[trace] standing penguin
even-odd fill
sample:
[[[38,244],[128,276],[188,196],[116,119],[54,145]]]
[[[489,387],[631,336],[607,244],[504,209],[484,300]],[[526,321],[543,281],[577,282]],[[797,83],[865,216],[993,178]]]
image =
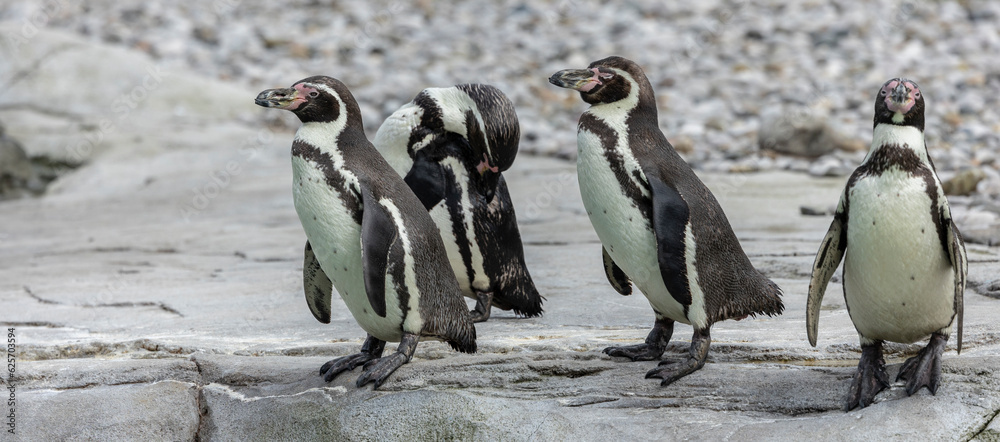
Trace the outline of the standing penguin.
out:
[[[391,115],[380,127],[373,143],[420,199],[438,226],[463,293],[477,302],[472,314],[474,322],[487,321],[492,305],[530,318],[542,314],[542,300],[525,265],[523,249],[510,196],[501,173],[510,167],[516,155],[519,141],[519,126],[513,104],[498,88],[480,84],[465,84],[447,88],[427,88]]]
[[[783,309],[779,287],[755,269],[743,251],[726,217],[714,196],[673,148],[658,127],[656,103],[652,88],[641,68],[632,61],[618,56],[592,62],[588,68],[559,71],[550,77],[550,84],[579,91],[583,100],[592,105],[579,119],[578,142],[578,177],[585,208],[602,244],[606,275],[615,289],[624,296],[631,293],[630,283],[634,283],[647,298],[655,314],[655,325],[643,344],[605,348],[604,353],[637,361],[659,359],[671,337],[675,321],[693,325],[694,331],[688,357],[681,362],[665,361],[645,375],[662,379],[664,386],[703,367],[708,354],[711,324],[726,319],[740,319],[758,314],[779,315]]]
[[[456,350],[470,353],[476,350],[475,331],[437,229],[420,201],[365,137],[359,106],[345,84],[333,78],[315,75],[300,81],[289,88],[265,90],[256,97],[256,105],[289,110],[302,121],[292,144],[293,187],[294,204],[307,238],[303,274],[307,302],[314,316],[323,323],[329,323],[332,291],[334,286],[351,313],[368,335],[360,353],[332,360],[323,365],[320,372],[328,383],[339,374],[364,364],[365,371],[357,380],[358,388],[371,381],[376,389],[399,367],[411,359],[419,338],[430,337],[446,341]],[[400,342],[395,354],[381,358],[386,341]]]
[[[829,280],[843,258],[843,287],[849,314],[859,335],[863,352],[845,404],[846,411],[871,404],[878,393],[889,386],[882,351],[883,341],[913,343],[930,335],[930,343],[916,355],[905,361],[896,378],[906,380],[906,392],[910,396],[924,386],[935,394],[940,380],[941,358],[955,319],[958,323],[958,351],[961,352],[963,303],[967,264],[964,242],[951,216],[949,205],[926,149],[924,138],[924,99],[916,82],[895,77],[882,86],[875,101],[874,132],[870,152],[849,179],[828,232],[822,242],[813,267],[807,303],[807,333],[810,344],[815,346],[820,307]]]

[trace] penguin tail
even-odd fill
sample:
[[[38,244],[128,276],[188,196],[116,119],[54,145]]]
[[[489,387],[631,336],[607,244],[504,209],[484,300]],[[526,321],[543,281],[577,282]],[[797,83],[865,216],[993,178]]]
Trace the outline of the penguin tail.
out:
[[[784,306],[781,297],[783,293],[780,287],[768,278],[756,271],[756,275],[749,275],[745,280],[749,282],[739,289],[742,293],[738,296],[732,297],[730,302],[719,310],[712,322],[728,319],[741,319],[747,317],[755,317],[759,315],[775,316],[783,314]]]
[[[781,298],[783,294],[781,288],[767,277],[760,275],[757,294],[754,298],[761,298],[756,303],[754,310],[760,314],[765,314],[768,316],[777,316],[782,314],[784,309],[784,305]]]
[[[464,329],[458,333],[458,336],[454,336],[446,340],[446,341],[454,350],[465,353],[476,353],[477,349],[476,336],[476,329],[469,320],[468,327],[461,327]]]
[[[545,298],[541,296],[525,268],[514,277],[502,282],[495,290],[493,297],[492,306],[504,310],[512,310],[518,315],[528,318],[541,316],[543,312],[542,304]]]

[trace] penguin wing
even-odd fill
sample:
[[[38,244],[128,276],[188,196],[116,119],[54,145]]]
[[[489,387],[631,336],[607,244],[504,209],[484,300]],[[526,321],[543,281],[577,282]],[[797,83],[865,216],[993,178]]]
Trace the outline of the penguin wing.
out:
[[[421,201],[428,211],[445,198],[448,182],[445,173],[444,167],[439,163],[429,158],[418,151],[414,159],[412,166],[404,178],[405,182]]]
[[[815,347],[817,340],[817,332],[820,308],[828,283],[838,267],[843,257],[847,244],[846,202],[847,190],[845,189],[838,206],[832,222],[822,242],[813,265],[807,301],[807,334],[810,344]]]
[[[678,191],[656,173],[647,173],[646,177],[652,194],[652,216],[654,232],[657,242],[657,256],[661,276],[668,291],[677,302],[685,306],[691,305],[692,297],[687,275],[686,248],[686,237],[690,219],[689,206]]]
[[[306,300],[310,310],[316,319],[323,323],[330,323],[331,319],[331,300],[333,288],[331,281],[322,269],[312,249],[311,244],[307,241],[305,245],[304,255],[303,276],[303,284]]]
[[[624,272],[613,260],[608,253],[606,249],[602,245],[602,250],[604,269],[609,282],[614,288],[618,292],[622,295],[627,296],[632,294],[631,281],[629,277]]]
[[[947,232],[947,252],[953,268],[955,284],[954,303],[954,307],[957,318],[957,352],[960,354],[962,347],[964,307],[964,293],[968,268],[967,256],[963,238],[954,222],[951,218],[949,208],[946,206],[942,208],[942,223],[947,223],[948,227]]]
[[[367,187],[362,185],[362,193],[363,209],[361,232],[362,257],[365,287],[368,299],[375,312],[382,317],[386,317],[385,278],[388,265],[390,248],[399,236],[397,228],[390,213],[373,195]]]

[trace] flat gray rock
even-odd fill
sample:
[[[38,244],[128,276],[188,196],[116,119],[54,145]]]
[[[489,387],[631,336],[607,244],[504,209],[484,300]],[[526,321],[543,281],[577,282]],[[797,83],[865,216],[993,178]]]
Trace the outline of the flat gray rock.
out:
[[[967,290],[964,349],[956,356],[953,339],[943,361],[943,383],[935,397],[924,390],[908,398],[897,383],[869,408],[845,413],[839,409],[859,356],[858,339],[845,309],[839,279],[829,286],[820,321],[818,348],[809,347],[805,335],[805,304],[810,266],[830,218],[800,215],[799,207],[835,205],[845,178],[816,178],[785,172],[701,175],[719,199],[752,262],[784,288],[785,315],[719,323],[713,328],[713,347],[706,367],[666,388],[642,377],[656,362],[617,362],[600,353],[605,346],[641,342],[654,321],[643,296],[620,297],[608,284],[601,268],[600,245],[584,212],[572,162],[521,155],[506,175],[521,227],[528,267],[546,300],[544,317],[521,320],[501,310],[478,328],[479,354],[458,354],[440,342],[421,342],[411,363],[400,368],[379,391],[354,387],[358,369],[325,384],[317,373],[324,361],[357,351],[365,335],[335,296],[332,323],[318,324],[305,305],[301,286],[302,246],[305,239],[292,206],[288,152],[292,134],[259,127],[238,115],[271,112],[252,105],[256,93],[177,72],[145,100],[143,116],[104,139],[83,167],[60,178],[43,198],[0,202],[0,325],[17,330],[17,440],[89,439],[254,440],[285,438],[303,440],[539,440],[788,439],[805,440],[886,439],[965,440],[998,435],[1000,348],[996,326],[1000,301]],[[970,282],[981,285],[994,281],[1000,268],[1000,248],[969,244]],[[19,138],[28,151],[52,141],[44,111],[18,114]],[[51,90],[64,91],[77,82],[109,82],[114,72],[93,71],[89,77],[69,78],[45,74],[37,78],[64,82]],[[923,344],[886,346],[890,375]],[[73,64],[108,56],[107,48],[77,42]],[[691,327],[680,325],[665,357],[681,357],[689,343]],[[31,41],[40,55],[67,41],[65,35],[41,33]],[[219,95],[207,108],[201,96],[165,92],[194,85]],[[115,63],[142,67],[146,56],[119,51]],[[173,112],[179,107],[213,111],[197,119]],[[67,123],[65,137],[81,136],[80,128]],[[55,61],[36,69],[69,69]],[[73,103],[65,108],[86,111],[88,103]],[[0,109],[3,121],[16,112]]]

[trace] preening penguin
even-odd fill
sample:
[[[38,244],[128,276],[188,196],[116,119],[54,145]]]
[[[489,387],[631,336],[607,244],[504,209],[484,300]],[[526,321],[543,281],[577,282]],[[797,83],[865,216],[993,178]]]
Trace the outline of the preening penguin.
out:
[[[580,117],[578,132],[578,176],[583,200],[591,222],[601,240],[607,277],[617,291],[624,295],[630,294],[632,282],[644,293],[655,313],[654,327],[643,344],[604,349],[606,354],[637,360],[651,360],[660,358],[671,337],[675,321],[691,324],[694,330],[688,358],[680,362],[665,361],[645,376],[661,378],[666,385],[701,368],[707,358],[710,342],[710,328],[715,322],[760,314],[777,315],[783,310],[779,287],[755,269],[743,251],[726,217],[714,196],[673,148],[659,129],[654,93],[642,69],[632,61],[619,57],[610,57],[592,63],[588,68],[559,71],[550,77],[550,84],[579,91],[583,100],[592,106]]]
[[[353,96],[344,84],[333,78],[317,76],[301,80],[289,88],[265,90],[256,97],[259,106],[290,110],[302,121],[292,145],[293,187],[294,204],[307,238],[303,271],[306,299],[312,313],[320,322],[329,323],[332,289],[336,288],[351,313],[368,335],[360,353],[332,360],[323,365],[320,372],[328,382],[339,374],[364,364],[366,369],[356,382],[359,387],[372,381],[376,389],[399,367],[409,361],[420,338],[430,337],[446,341],[457,350],[470,353],[476,350],[475,331],[437,229],[420,201],[365,137],[360,110]],[[400,342],[396,353],[382,358],[386,341]]]
[[[861,340],[862,355],[845,404],[846,410],[870,405],[878,393],[889,386],[882,351],[883,341],[912,343],[930,336],[930,343],[916,355],[905,361],[897,377],[906,381],[906,391],[909,396],[925,386],[934,394],[940,382],[941,358],[955,319],[958,324],[958,352],[962,344],[963,295],[967,272],[966,252],[960,232],[952,219],[948,202],[927,151],[924,138],[924,98],[915,81],[895,77],[883,84],[875,100],[874,133],[870,151],[862,163],[852,174],[841,197],[832,223],[819,249],[813,268],[807,303],[807,333],[810,344],[815,346],[821,302],[829,280],[843,259],[844,294],[849,314]]]
[[[534,285],[526,266],[514,210],[502,172],[508,169],[516,156],[519,140],[519,126],[513,104],[498,88],[480,84],[464,84],[446,88],[427,88],[391,115],[380,127],[374,140],[376,147],[417,195],[430,213],[441,233],[453,268],[464,294],[477,302],[472,314],[475,323],[488,320],[492,305],[530,318],[542,314],[542,299]]]

